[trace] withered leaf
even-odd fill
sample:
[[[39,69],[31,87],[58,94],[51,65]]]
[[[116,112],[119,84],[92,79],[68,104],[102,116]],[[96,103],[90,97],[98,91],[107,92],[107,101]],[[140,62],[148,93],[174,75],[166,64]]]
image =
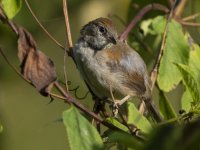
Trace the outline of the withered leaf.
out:
[[[31,34],[22,27],[17,26],[18,32],[18,55],[21,65],[21,72],[26,79],[31,81],[31,82],[42,95],[47,96],[52,84],[53,84],[56,79],[56,73],[53,62],[42,52],[38,50],[37,51],[36,43],[33,38]]]

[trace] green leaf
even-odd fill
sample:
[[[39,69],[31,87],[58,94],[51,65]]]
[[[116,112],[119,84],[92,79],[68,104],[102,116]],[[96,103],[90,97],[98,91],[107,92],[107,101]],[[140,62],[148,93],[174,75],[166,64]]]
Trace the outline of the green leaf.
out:
[[[182,104],[182,108],[186,111],[189,111],[191,107],[192,102],[195,101],[199,101],[200,99],[199,95],[200,91],[200,47],[197,45],[193,43],[190,43],[190,52],[189,65],[185,66],[186,65],[180,65],[179,68],[182,73],[182,74],[184,81],[185,87],[185,91],[182,97],[181,104]],[[189,36],[188,39],[190,38]]]
[[[122,124],[114,118],[110,117],[106,119],[106,121],[117,127],[122,130],[126,132],[130,131],[129,130],[126,126]]]
[[[160,89],[166,92],[170,91],[171,90],[176,87],[179,82],[181,81],[182,77],[180,72],[176,66],[173,64],[176,63],[188,64],[189,54],[189,46],[183,32],[182,27],[179,23],[172,19],[168,24],[168,26],[167,37],[165,42],[163,56],[161,59],[157,81]],[[155,32],[156,33],[163,34],[165,26],[166,18],[160,16],[155,18],[152,22],[152,28]]]
[[[131,124],[132,124],[136,126],[137,128],[146,133],[147,133],[151,130],[149,129],[152,129],[150,122],[142,115],[140,113],[133,103],[129,102],[128,103],[128,122],[126,123]]]
[[[168,100],[167,99],[163,92],[161,91],[159,91],[159,107],[162,114],[166,120],[173,119],[171,118],[176,118],[177,116],[175,111]]]
[[[80,114],[78,110],[72,106],[69,109],[63,112],[63,119],[65,127],[66,127],[67,135],[69,141],[70,149],[73,150],[99,150],[103,149],[103,143],[101,138],[98,132],[94,126],[92,126],[90,122]]]
[[[21,0],[1,0],[0,3],[1,1],[4,10],[9,19],[11,19],[18,13],[21,8],[22,2]]]
[[[176,64],[176,65],[180,71],[182,75],[184,84],[190,92],[191,95],[193,99],[193,103],[194,102],[196,103],[199,99],[199,92],[197,82],[191,69],[191,68],[186,65],[180,64]]]
[[[142,144],[141,141],[140,141],[133,136],[127,133],[123,132],[119,132],[115,131],[116,132],[113,132],[108,136],[109,142],[118,142],[116,143],[124,145],[127,148],[132,148],[130,149],[134,150],[132,149],[137,150],[141,149]]]
[[[190,93],[190,92],[187,87],[186,87],[184,92],[182,96],[181,103],[181,108],[187,112],[189,112],[189,111],[191,107],[191,105],[193,101],[192,97]]]
[[[154,35],[155,35],[158,34],[156,35],[163,34],[166,23],[166,19],[162,16],[157,16],[159,17],[156,17],[153,19],[149,28],[149,33],[153,34]]]
[[[194,78],[196,79],[199,92],[200,92],[200,48],[197,44],[193,44],[190,52],[189,66],[194,74]]]

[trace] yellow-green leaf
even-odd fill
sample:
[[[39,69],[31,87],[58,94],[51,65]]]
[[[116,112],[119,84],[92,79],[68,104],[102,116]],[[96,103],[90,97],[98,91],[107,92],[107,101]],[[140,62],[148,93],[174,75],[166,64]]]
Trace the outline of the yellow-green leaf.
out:
[[[137,128],[146,133],[148,133],[152,127],[151,126],[150,122],[142,115],[141,114],[138,110],[133,103],[129,102],[128,103],[128,124],[132,124],[136,126]]]
[[[0,1],[2,5],[5,12],[9,19],[12,19],[19,11],[21,7],[22,3],[22,1],[20,0],[2,0]]]
[[[160,89],[161,89],[166,92],[170,91],[171,90],[176,87],[179,82],[181,81],[182,77],[180,72],[176,66],[175,67],[174,63],[178,63],[187,64],[189,59],[189,45],[187,41],[183,32],[182,26],[179,23],[172,19],[168,24],[168,28],[166,37],[167,37],[165,42],[163,56],[161,59],[159,68],[159,72],[157,80]],[[165,26],[166,18],[160,16],[155,18],[152,22],[152,31],[153,29],[157,33],[163,34]]]

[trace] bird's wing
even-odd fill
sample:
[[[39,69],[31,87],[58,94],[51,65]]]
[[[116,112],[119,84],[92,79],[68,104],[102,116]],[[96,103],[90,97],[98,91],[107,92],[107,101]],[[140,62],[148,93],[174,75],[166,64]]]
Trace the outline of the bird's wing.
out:
[[[107,50],[107,54],[108,60],[106,63],[110,70],[111,74],[115,75],[119,77],[120,75],[121,80],[120,80],[122,85],[141,94],[145,92],[146,90],[145,79],[146,75],[148,77],[146,69],[146,66],[144,62],[138,53],[136,52],[127,45],[125,43],[120,45],[118,44],[116,45]]]

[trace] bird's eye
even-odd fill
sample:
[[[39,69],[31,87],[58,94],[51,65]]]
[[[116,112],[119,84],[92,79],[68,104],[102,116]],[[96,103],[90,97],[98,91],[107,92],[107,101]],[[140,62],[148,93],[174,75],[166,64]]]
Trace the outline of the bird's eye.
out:
[[[106,33],[106,29],[104,27],[100,26],[99,29],[100,32],[104,34]]]

